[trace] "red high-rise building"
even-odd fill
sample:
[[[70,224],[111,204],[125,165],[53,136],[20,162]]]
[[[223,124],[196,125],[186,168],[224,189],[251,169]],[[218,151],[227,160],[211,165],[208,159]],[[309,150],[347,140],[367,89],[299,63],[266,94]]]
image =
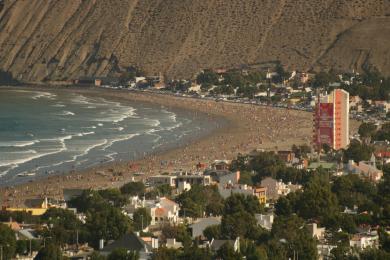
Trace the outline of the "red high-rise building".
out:
[[[316,108],[314,112],[314,130],[313,143],[316,149],[320,150],[323,144],[328,144],[332,149],[338,150],[347,147],[349,144],[349,93],[341,89],[335,89],[331,94],[324,96],[318,97]]]

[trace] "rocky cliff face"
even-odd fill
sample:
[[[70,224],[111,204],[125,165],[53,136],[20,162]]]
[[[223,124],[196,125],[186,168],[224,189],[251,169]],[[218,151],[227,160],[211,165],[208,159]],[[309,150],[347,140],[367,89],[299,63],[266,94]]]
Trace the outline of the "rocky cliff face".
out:
[[[202,68],[215,68],[278,60],[292,69],[328,68],[332,67],[347,70],[373,66],[389,76],[390,72],[390,5],[388,0],[205,0],[6,0],[0,14],[0,69],[12,72],[18,80],[39,81],[44,79],[59,80],[88,75],[106,75],[115,70],[129,66],[136,66],[149,74],[163,73],[170,77],[191,76]]]

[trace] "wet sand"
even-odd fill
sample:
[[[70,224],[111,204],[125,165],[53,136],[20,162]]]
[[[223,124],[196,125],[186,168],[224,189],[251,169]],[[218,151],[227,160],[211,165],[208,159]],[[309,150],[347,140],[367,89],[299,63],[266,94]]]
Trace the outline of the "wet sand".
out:
[[[88,169],[59,176],[52,176],[13,187],[0,188],[0,204],[10,206],[23,205],[24,199],[48,197],[62,199],[64,188],[101,189],[120,186],[134,178],[138,180],[153,175],[180,170],[195,171],[196,165],[200,162],[208,165],[218,159],[234,159],[238,153],[247,153],[255,149],[276,150],[290,149],[293,144],[310,144],[312,131],[312,114],[308,112],[243,104],[213,101],[209,100],[179,97],[143,92],[134,92],[89,88],[85,89],[77,88],[70,88],[65,91],[71,91],[87,95],[103,95],[107,98],[118,98],[131,101],[150,103],[154,105],[163,105],[166,109],[179,110],[186,110],[192,113],[207,114],[208,120],[220,120],[221,124],[213,131],[200,139],[188,141],[173,149],[152,154],[135,161],[115,162]],[[352,126],[351,130],[357,128]]]

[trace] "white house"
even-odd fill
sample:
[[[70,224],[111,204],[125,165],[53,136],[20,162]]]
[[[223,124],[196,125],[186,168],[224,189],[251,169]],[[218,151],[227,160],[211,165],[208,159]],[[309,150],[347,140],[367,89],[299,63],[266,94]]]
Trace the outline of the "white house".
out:
[[[319,228],[317,225],[317,223],[310,223],[312,224],[307,224],[307,227],[309,231],[311,236],[319,240],[323,240],[325,237],[325,233],[326,229],[324,228]]]
[[[350,246],[362,250],[369,247],[373,248],[377,248],[379,243],[379,236],[376,234],[357,234],[353,236],[350,241]]]
[[[273,213],[269,213],[267,214],[255,214],[255,217],[257,221],[257,224],[264,228],[271,231],[274,220],[274,215]]]
[[[161,197],[158,202],[156,202],[154,206],[149,208],[150,212],[152,218],[151,225],[154,225],[166,223],[178,223],[180,206],[177,203],[171,200],[164,197]]]

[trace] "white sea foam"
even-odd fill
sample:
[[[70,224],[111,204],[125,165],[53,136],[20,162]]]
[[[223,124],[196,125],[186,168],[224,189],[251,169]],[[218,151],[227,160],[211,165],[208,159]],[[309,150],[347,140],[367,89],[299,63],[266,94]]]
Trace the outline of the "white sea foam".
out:
[[[140,133],[135,133],[137,134],[132,134],[120,136],[117,138],[111,140],[101,149],[104,150],[105,150],[110,147],[115,143],[122,141],[130,140],[131,139],[135,137],[140,135]]]
[[[167,130],[170,131],[179,127],[182,126],[182,123],[180,122],[176,124],[175,125],[163,128],[163,130]]]
[[[12,151],[6,153],[10,154],[35,154],[38,152],[35,150],[30,149],[31,150],[16,151]]]
[[[63,111],[59,114],[57,115],[64,116],[73,116],[76,114],[74,112],[68,111]]]
[[[58,95],[56,95],[52,93],[39,91],[37,92],[34,91],[34,93],[36,93],[32,98],[32,99],[36,99],[34,100],[41,98],[53,99]]]
[[[51,155],[59,153],[63,151],[62,147],[61,149],[49,150],[45,152],[40,153],[36,153],[36,154],[25,158],[21,158],[13,160],[5,160],[0,162],[0,167],[9,166],[11,166],[11,168],[6,171],[6,173],[10,172],[8,171],[15,168],[22,164],[26,163],[35,159],[41,158],[45,156]]]
[[[38,140],[33,140],[31,141],[14,141],[0,142],[0,147],[24,147],[31,146],[35,144],[41,142]]]
[[[87,132],[79,133],[75,134],[75,136],[82,137],[83,136],[95,134],[95,132],[91,131],[92,132]]]
[[[137,110],[131,107],[125,107],[127,108],[122,108],[117,110],[113,109],[108,110],[100,113],[106,116],[103,118],[97,118],[96,121],[105,122],[112,122],[116,124],[117,123],[124,121],[125,119],[134,117],[136,115],[135,110]]]
[[[106,139],[104,139],[99,142],[95,144],[88,146],[81,154],[73,156],[73,161],[75,161],[80,157],[87,155],[92,149],[102,146],[108,143],[108,140]]]
[[[73,97],[71,101],[74,103],[79,104],[93,105],[94,104],[93,100],[82,95],[75,94],[74,99]]]
[[[57,104],[51,106],[53,107],[66,107],[66,105],[59,103]]]
[[[161,123],[158,119],[154,119],[144,118],[143,120],[146,124],[150,126],[155,127],[159,126]]]

